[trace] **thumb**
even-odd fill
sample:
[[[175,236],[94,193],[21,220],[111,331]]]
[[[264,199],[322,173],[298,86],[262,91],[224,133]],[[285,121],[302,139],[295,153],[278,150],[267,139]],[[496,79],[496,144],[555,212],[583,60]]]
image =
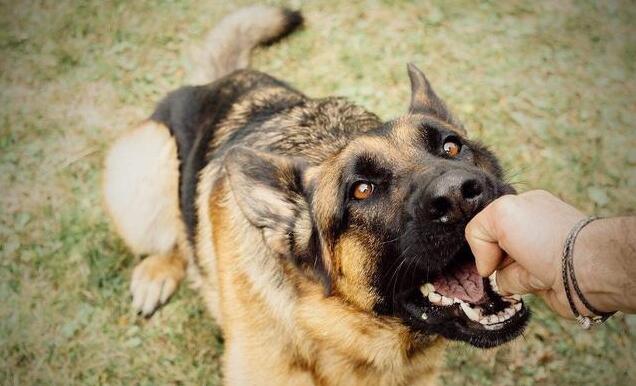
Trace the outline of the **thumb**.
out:
[[[492,206],[488,206],[481,212],[476,215],[467,225],[465,229],[465,237],[475,258],[476,264],[479,274],[483,277],[488,277],[499,265],[504,257],[504,251],[499,247],[496,228],[496,224],[494,220]]]
[[[550,289],[550,287],[546,285],[519,264],[515,262],[502,269],[498,270],[496,274],[496,282],[499,292],[504,295],[517,294],[521,295]]]

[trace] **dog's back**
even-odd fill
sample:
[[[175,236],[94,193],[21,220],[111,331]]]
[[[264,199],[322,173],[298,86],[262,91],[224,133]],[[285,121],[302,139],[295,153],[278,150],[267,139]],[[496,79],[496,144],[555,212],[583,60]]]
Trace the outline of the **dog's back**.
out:
[[[255,46],[272,42],[290,33],[302,23],[302,18],[298,12],[275,7],[255,6],[242,9],[224,18],[210,33],[201,52],[198,79],[213,83],[203,86],[186,86],[172,93],[161,102],[151,117],[122,135],[111,147],[105,161],[103,188],[105,204],[119,234],[134,253],[140,255],[150,255],[135,270],[131,286],[135,308],[148,316],[173,293],[183,276],[186,265],[178,249],[190,251],[186,235],[188,227],[182,224],[195,222],[194,199],[197,174],[207,161],[209,143],[215,139],[215,128],[236,101],[249,90],[270,84],[274,79],[248,70],[228,75],[247,66],[250,52]]]

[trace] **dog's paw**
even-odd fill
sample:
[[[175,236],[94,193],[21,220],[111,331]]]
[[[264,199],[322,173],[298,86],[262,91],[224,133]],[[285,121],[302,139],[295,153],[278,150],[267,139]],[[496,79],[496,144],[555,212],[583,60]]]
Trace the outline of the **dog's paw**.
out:
[[[151,255],[140,262],[135,268],[133,272],[130,290],[132,297],[132,303],[134,310],[145,316],[149,316],[168,300],[175,291],[185,275],[185,264],[179,257],[167,255]]]

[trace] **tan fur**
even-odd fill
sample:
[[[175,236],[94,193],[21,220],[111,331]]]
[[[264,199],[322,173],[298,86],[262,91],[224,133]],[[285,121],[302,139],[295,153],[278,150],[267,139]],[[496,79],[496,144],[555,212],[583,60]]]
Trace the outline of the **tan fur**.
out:
[[[250,264],[250,257],[262,259],[266,250],[261,240],[249,231],[249,226],[244,219],[236,217],[236,207],[232,200],[227,199],[227,189],[225,183],[220,183],[212,197],[213,204],[210,215],[214,229],[214,247],[218,257],[218,274],[220,281],[221,308],[226,349],[224,357],[224,373],[226,385],[250,385],[254,384],[273,385],[295,384],[299,385],[310,384],[310,378],[302,372],[295,373],[286,365],[295,354],[291,342],[285,338],[292,327],[292,316],[291,311],[294,303],[292,288],[286,287],[279,288],[273,287],[268,279],[283,274],[276,264],[265,264],[256,278],[250,278],[250,272],[246,269]],[[242,254],[245,252],[257,252],[256,256]],[[259,366],[251,366],[256,362]]]
[[[210,215],[210,199],[216,176],[220,167],[217,162],[211,162],[201,172],[201,178],[197,188],[196,205],[199,222],[196,237],[196,253],[198,264],[198,269],[193,269],[189,271],[189,277],[195,281],[195,285],[199,288],[207,307],[211,314],[220,325],[223,321],[223,316],[220,310],[220,302],[218,290],[219,278],[215,251],[212,243],[213,237],[212,225]]]
[[[339,266],[342,273],[342,279],[338,281],[336,289],[341,296],[349,302],[356,305],[365,310],[371,310],[377,300],[377,296],[368,290],[372,287],[369,279],[373,273],[373,266],[368,263],[368,258],[371,253],[364,247],[364,243],[356,237],[347,236],[349,237],[343,237],[337,245],[335,256],[340,257]]]
[[[184,275],[187,258],[178,204],[178,165],[176,145],[167,128],[153,121],[146,121],[123,135],[112,145],[106,158],[104,171],[103,194],[107,209],[115,225],[117,231],[132,251],[137,254],[152,254],[135,268],[131,284],[134,308],[145,315],[149,315],[169,298],[177,288]]]

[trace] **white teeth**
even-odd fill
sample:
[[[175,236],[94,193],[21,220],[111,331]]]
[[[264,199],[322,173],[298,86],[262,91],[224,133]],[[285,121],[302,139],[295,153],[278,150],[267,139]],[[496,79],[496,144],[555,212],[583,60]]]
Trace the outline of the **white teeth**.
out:
[[[499,329],[504,325],[500,324],[494,324],[489,325],[484,325],[484,328],[488,330],[497,330]]]
[[[489,281],[492,288],[495,293],[500,294],[499,291],[496,281],[496,273],[498,272],[494,271],[489,277]]]
[[[430,283],[427,283],[420,287],[421,293],[422,293],[424,297],[426,297],[435,290],[434,286]]]
[[[506,317],[507,320],[515,314],[515,310],[512,308],[506,308],[504,311],[504,313]]]
[[[511,318],[515,313],[514,309],[511,307],[509,307],[499,312],[497,315],[500,322],[506,321],[507,320]]]
[[[521,303],[517,303],[503,310],[498,312],[497,315],[490,315],[481,317],[479,321],[485,327],[490,330],[496,329],[500,328],[502,323],[513,317],[517,311],[520,311],[522,307]]]
[[[459,304],[465,314],[467,315],[469,319],[479,322],[479,321],[481,317],[481,313],[480,309],[474,309],[471,307],[466,303],[463,302]]]
[[[441,295],[434,292],[432,292],[428,294],[428,299],[433,303],[438,303],[441,301],[442,297]]]
[[[496,330],[502,328],[505,322],[513,317],[517,311],[520,311],[522,307],[522,303],[509,303],[508,307],[500,311],[496,314],[486,315],[482,315],[483,309],[479,306],[475,305],[473,309],[470,304],[464,302],[460,302],[460,307],[469,319],[480,323],[486,330]]]
[[[430,283],[425,283],[420,288],[422,295],[434,304],[444,306],[450,306],[454,304],[458,304],[466,316],[471,320],[480,323],[486,330],[497,330],[502,328],[505,322],[513,317],[516,313],[523,308],[520,295],[505,296],[504,299],[508,303],[508,307],[499,312],[495,315],[483,315],[483,309],[477,305],[472,305],[457,298],[453,298],[447,297],[435,291],[434,285]],[[496,281],[496,271],[488,278],[493,290],[498,293],[498,289]],[[427,320],[428,316],[425,312],[421,316],[421,320]]]
[[[445,306],[449,306],[457,303],[461,303],[461,300],[455,298],[451,298],[447,297],[435,292],[435,287],[430,283],[426,283],[419,288],[423,296],[427,298],[432,303]]]

